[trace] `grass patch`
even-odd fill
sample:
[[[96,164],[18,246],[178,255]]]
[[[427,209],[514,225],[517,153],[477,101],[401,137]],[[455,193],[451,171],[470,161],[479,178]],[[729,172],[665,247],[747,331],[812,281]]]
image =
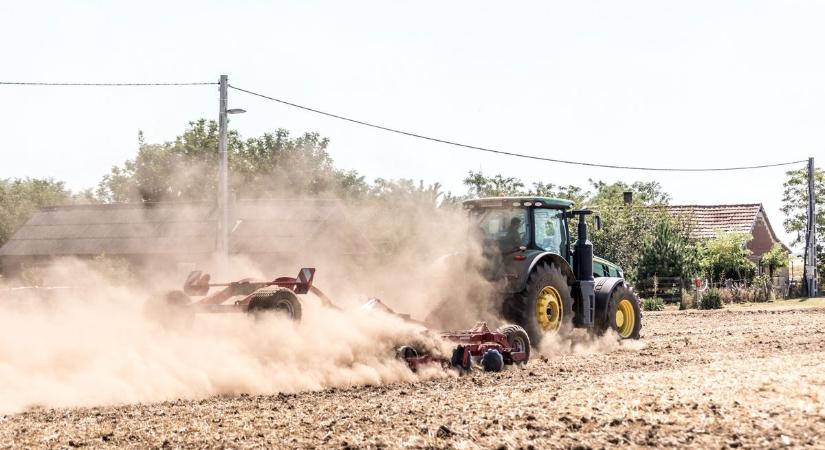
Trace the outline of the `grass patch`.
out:
[[[825,297],[817,297],[813,298],[805,298],[797,299],[779,300],[771,302],[746,303],[729,305],[734,308],[759,309],[765,309],[786,308],[790,309],[797,308],[810,308],[825,307]]]

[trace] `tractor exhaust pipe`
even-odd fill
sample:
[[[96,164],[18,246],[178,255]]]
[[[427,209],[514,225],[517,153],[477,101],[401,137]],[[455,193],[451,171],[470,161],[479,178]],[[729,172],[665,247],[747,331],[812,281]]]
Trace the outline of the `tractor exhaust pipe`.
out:
[[[593,245],[588,239],[588,231],[586,221],[586,216],[592,214],[591,210],[574,210],[572,213],[578,216],[578,238],[574,245],[574,270],[576,277],[576,281],[573,289],[577,307],[576,313],[582,326],[588,327],[592,327],[594,322],[595,308],[595,299],[593,269]]]

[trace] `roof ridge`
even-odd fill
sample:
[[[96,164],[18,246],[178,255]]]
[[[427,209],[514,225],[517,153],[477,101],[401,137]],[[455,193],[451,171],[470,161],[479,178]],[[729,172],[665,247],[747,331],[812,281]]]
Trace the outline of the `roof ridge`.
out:
[[[677,205],[664,205],[665,208],[713,208],[736,207],[753,207],[757,206],[762,207],[762,203],[738,203],[736,204],[724,204],[702,205],[697,204]]]

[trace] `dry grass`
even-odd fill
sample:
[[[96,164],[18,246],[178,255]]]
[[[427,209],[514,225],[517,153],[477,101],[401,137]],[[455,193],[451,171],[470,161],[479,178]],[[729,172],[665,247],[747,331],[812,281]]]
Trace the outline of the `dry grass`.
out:
[[[463,377],[370,387],[354,387],[288,395],[215,397],[202,400],[92,408],[36,410],[0,418],[0,447],[218,447],[243,448],[296,447],[392,447],[515,448],[520,447],[553,448],[631,446],[672,446],[702,448],[743,447],[821,446],[825,435],[825,308],[774,308],[772,303],[759,309],[740,307],[714,311],[661,312],[646,313],[641,344],[607,347],[601,352],[569,352],[536,359],[525,368],[497,374],[476,373]]]

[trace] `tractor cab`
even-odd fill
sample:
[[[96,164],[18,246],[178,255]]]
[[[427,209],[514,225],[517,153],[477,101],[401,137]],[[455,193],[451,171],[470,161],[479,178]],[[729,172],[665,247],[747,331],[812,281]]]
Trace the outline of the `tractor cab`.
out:
[[[498,197],[464,201],[464,207],[469,211],[471,227],[482,244],[483,256],[492,263],[487,275],[490,279],[502,277],[516,279],[520,268],[507,266],[524,266],[537,255],[552,254],[572,269],[574,262],[572,245],[567,221],[573,214],[571,201],[545,197]],[[594,262],[595,273],[602,274],[605,266],[612,266],[615,272],[621,269],[602,259]]]
[[[591,328],[603,333],[610,325],[624,338],[638,337],[641,318],[638,306],[638,298],[624,285],[623,272],[619,267],[601,258],[594,257],[592,244],[587,239],[588,229],[585,217],[593,212],[586,210],[572,210],[573,202],[561,199],[534,196],[484,198],[465,201],[463,206],[470,214],[471,237],[481,244],[484,263],[482,268],[484,276],[499,285],[504,298],[502,310],[506,316],[525,328],[533,342],[538,342],[545,333],[573,327]],[[578,217],[577,240],[571,243],[568,220],[573,217]],[[624,313],[610,318],[613,302],[626,301]],[[596,215],[593,221],[600,229],[600,219]]]

